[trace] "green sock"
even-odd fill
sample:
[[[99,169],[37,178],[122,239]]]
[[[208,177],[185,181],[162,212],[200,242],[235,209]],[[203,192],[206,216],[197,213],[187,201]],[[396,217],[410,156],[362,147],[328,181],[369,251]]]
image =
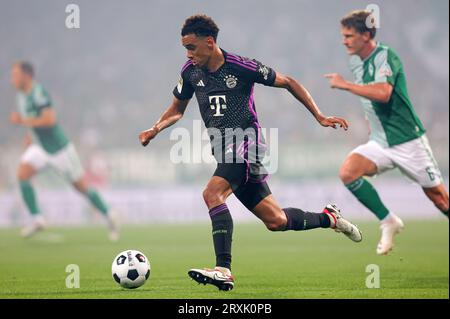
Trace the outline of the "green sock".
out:
[[[36,215],[40,213],[40,211],[37,204],[36,199],[35,193],[33,187],[30,182],[31,181],[25,180],[21,180],[20,183],[20,188],[23,200],[24,200],[29,211],[32,215]]]
[[[97,191],[93,189],[89,189],[86,194],[86,195],[93,206],[97,208],[101,213],[105,215],[108,213],[109,209],[109,208],[104,201]]]
[[[384,205],[381,200],[376,190],[365,178],[362,177],[349,184],[345,185],[359,201],[377,216],[379,220],[384,219],[389,213],[388,209]]]
[[[449,215],[449,209],[446,209],[448,210],[444,212],[444,211],[442,212],[448,219]]]

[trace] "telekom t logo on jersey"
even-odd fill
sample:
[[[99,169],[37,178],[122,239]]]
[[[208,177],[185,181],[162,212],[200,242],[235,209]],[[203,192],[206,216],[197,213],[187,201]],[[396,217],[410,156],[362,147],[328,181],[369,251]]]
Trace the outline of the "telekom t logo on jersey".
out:
[[[225,114],[221,113],[221,109],[226,109],[226,96],[224,95],[217,95],[215,96],[209,96],[209,100],[211,109],[214,110],[215,110],[215,114],[213,116],[217,117],[222,116]]]

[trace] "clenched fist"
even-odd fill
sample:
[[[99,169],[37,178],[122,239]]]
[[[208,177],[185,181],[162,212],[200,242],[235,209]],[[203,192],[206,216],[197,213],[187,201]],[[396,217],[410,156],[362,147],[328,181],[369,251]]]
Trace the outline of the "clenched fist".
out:
[[[140,143],[144,146],[147,146],[150,141],[159,133],[159,129],[155,126],[153,127],[140,133],[139,136]]]

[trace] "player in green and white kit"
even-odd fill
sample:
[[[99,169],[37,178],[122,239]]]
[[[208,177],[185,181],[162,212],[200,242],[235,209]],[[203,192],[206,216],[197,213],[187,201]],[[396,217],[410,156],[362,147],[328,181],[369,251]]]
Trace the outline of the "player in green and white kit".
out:
[[[27,62],[20,62],[13,65],[11,73],[11,82],[18,91],[17,100],[19,111],[11,113],[10,120],[13,124],[25,126],[30,129],[30,134],[27,139],[27,148],[20,161],[17,175],[19,180],[21,193],[27,207],[33,218],[32,223],[22,229],[22,236],[28,237],[45,228],[46,224],[37,203],[35,192],[30,180],[36,174],[44,168],[48,166],[53,168],[63,176],[82,194],[106,217],[110,233],[110,239],[114,241],[118,239],[119,235],[118,226],[114,214],[108,207],[97,191],[87,185],[83,178],[84,173],[77,153],[73,145],[66,136],[57,122],[56,117],[49,94],[40,84],[34,81],[34,71],[32,65]]]
[[[423,125],[415,112],[408,96],[406,78],[400,58],[391,48],[374,40],[376,32],[372,15],[367,11],[353,11],[341,20],[341,31],[348,54],[351,55],[350,66],[355,78],[355,83],[348,82],[336,73],[324,75],[329,79],[331,87],[348,91],[360,97],[371,129],[369,142],[354,149],[349,155],[340,169],[340,178],[354,196],[380,219],[382,235],[376,251],[381,255],[387,254],[394,245],[393,237],[404,228],[402,220],[386,208],[376,191],[365,177],[376,175],[397,167],[407,176],[422,187],[425,193],[438,209],[448,217],[449,205],[449,197],[443,183],[443,179],[428,142]]]

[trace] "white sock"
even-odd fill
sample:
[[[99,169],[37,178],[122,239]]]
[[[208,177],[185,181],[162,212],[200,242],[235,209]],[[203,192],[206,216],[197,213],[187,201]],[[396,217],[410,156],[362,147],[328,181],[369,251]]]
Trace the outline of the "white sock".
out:
[[[380,221],[381,223],[385,223],[394,222],[398,216],[393,213],[390,212],[385,218]]]

